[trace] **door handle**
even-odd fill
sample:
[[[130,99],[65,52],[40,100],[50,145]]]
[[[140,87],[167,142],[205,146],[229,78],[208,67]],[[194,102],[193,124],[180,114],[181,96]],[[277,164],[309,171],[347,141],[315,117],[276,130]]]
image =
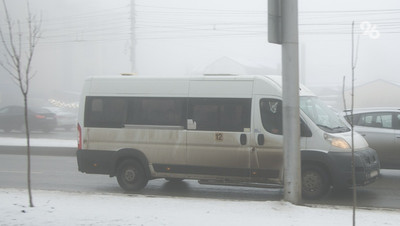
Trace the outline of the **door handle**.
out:
[[[259,146],[264,145],[265,139],[264,140],[264,135],[262,134],[258,134],[257,139],[257,140],[258,145],[261,145]]]
[[[246,145],[247,143],[247,135],[245,134],[241,134],[240,137],[240,144],[242,145]]]

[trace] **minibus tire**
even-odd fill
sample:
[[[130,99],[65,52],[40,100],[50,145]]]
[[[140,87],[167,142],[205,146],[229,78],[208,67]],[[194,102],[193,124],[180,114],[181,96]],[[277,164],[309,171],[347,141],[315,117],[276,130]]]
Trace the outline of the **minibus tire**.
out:
[[[145,171],[142,165],[137,160],[131,159],[126,159],[128,160],[124,160],[118,165],[117,174],[117,180],[120,187],[129,192],[134,192],[142,190],[147,184],[148,180],[146,176]]]
[[[316,199],[320,198],[328,193],[330,188],[329,183],[328,175],[326,171],[322,168],[318,166],[314,165],[306,165],[302,167],[302,196],[306,199]]]

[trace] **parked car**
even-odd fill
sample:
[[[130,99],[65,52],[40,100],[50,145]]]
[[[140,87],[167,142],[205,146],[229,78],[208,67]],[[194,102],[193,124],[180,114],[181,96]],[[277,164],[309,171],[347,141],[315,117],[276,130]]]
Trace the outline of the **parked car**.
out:
[[[373,108],[369,109],[354,109],[353,111],[354,129],[364,137],[372,148],[376,150],[381,162],[381,168],[392,169],[400,169],[400,108]],[[349,111],[346,111],[345,119],[351,124],[351,115]]]
[[[58,128],[62,128],[68,131],[76,127],[77,121],[77,114],[70,112],[58,107],[42,107],[52,112],[56,115],[57,121],[57,126]]]
[[[21,131],[25,131],[24,107],[20,106],[7,106],[0,109],[0,128],[5,132],[9,132],[13,130]],[[48,110],[43,108],[29,108],[28,113],[29,129],[32,131],[37,131],[50,132],[55,129],[57,124],[56,115]]]

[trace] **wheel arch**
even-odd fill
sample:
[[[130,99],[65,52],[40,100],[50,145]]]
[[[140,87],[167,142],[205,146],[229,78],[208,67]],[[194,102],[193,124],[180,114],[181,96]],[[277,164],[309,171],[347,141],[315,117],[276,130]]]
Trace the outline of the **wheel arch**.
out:
[[[321,168],[326,171],[330,185],[333,185],[334,181],[333,180],[333,168],[332,164],[333,164],[326,151],[314,150],[302,150],[301,153],[301,162],[302,168],[308,165],[309,166],[316,166]]]
[[[113,159],[113,164],[110,172],[110,176],[116,176],[117,171],[119,164],[123,161],[127,159],[134,159],[138,161],[143,166],[147,178],[151,178],[151,173],[149,167],[149,163],[147,158],[144,153],[139,150],[135,149],[127,148],[123,148],[125,149],[121,149],[114,154]]]

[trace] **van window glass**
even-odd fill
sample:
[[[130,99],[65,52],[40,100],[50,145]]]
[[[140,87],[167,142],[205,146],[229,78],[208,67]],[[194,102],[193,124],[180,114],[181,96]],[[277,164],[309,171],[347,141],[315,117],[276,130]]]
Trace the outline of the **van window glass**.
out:
[[[189,106],[189,119],[192,119],[196,124],[196,130],[213,131],[224,131],[243,132],[246,128],[250,128],[251,99],[245,99],[211,98],[191,98]]]
[[[392,128],[396,129],[400,129],[400,114],[395,114],[394,119],[394,124],[393,122],[394,127]]]
[[[315,96],[301,96],[300,99],[300,107],[301,111],[307,115],[320,129],[326,132],[333,133],[339,133],[346,132],[350,131],[350,130],[339,116],[337,112],[335,112],[332,108],[328,106]]]
[[[265,130],[273,134],[283,135],[282,126],[282,102],[281,100],[273,99],[262,99],[260,102],[260,110],[262,123]]]
[[[85,118],[85,126],[92,127],[105,127],[118,128],[123,127],[126,119],[126,111],[127,105],[126,101],[122,98],[114,97],[88,97],[86,101]]]
[[[356,125],[360,125],[361,122],[360,117],[361,119],[361,114],[357,114],[349,115],[346,112],[346,115],[344,115],[345,120],[351,125],[352,124],[352,120],[353,120],[353,124]]]
[[[91,105],[92,105],[91,110],[94,112],[102,112],[103,110],[103,99],[99,99],[101,98],[97,99],[93,99]]]
[[[219,106],[216,104],[203,104],[199,103],[194,105],[192,108],[193,112],[192,117],[194,121],[195,123],[196,121],[196,129],[199,130],[206,130],[215,131],[219,130],[219,124],[218,126],[219,116]]]
[[[392,121],[392,113],[389,112],[385,113],[379,112],[375,112],[377,113],[370,113],[360,114],[360,115],[357,121],[355,121],[355,125],[362,126],[380,128],[389,128],[389,129],[393,128]]]
[[[380,119],[382,123],[382,127],[385,128],[391,128],[389,129],[393,128],[392,123],[392,114],[388,113],[384,115],[381,115],[381,119]]]
[[[186,114],[186,100],[183,98],[164,98],[130,97],[87,97],[85,113],[85,126],[90,127],[101,127],[120,128],[125,126],[125,124],[138,125],[156,125],[181,126],[185,126]]]
[[[180,126],[184,126],[186,117],[186,100],[183,98],[136,98],[129,101],[129,110],[127,124],[144,125],[157,125]]]

